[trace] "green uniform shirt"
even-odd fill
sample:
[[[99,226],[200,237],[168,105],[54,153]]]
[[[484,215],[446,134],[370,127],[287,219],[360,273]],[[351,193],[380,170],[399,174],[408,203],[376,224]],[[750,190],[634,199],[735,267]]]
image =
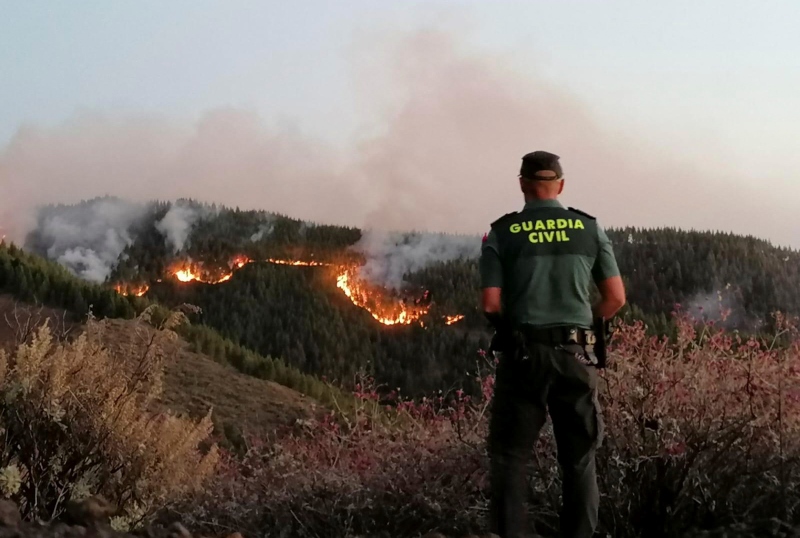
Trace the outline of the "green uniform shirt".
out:
[[[558,200],[537,200],[526,203],[522,211],[507,215],[497,220],[483,242],[479,264],[482,288],[493,287],[502,288],[503,311],[513,325],[525,323],[537,326],[574,325],[590,329],[592,322],[590,285],[620,274],[610,240],[594,218],[576,210],[566,209]]]

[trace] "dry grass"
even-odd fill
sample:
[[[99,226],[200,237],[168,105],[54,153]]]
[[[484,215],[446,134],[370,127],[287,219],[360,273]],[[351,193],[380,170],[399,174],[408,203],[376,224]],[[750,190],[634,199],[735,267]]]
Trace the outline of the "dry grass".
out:
[[[0,454],[3,493],[18,503],[27,518],[52,519],[64,510],[65,503],[98,493],[109,499],[114,507],[116,525],[121,529],[140,522],[163,506],[199,490],[215,470],[219,454],[216,445],[208,442],[213,427],[210,410],[198,421],[182,418],[153,404],[163,392],[163,365],[168,356],[164,345],[178,337],[172,330],[186,319],[181,313],[172,313],[164,320],[161,330],[135,331],[139,337],[123,348],[124,364],[109,354],[103,341],[106,324],[90,319],[81,335],[63,342],[56,339],[47,323],[42,324],[11,354],[0,352],[0,426],[3,432]],[[141,318],[148,321],[150,312],[145,310]]]
[[[39,306],[34,306],[21,303],[9,295],[0,294],[0,348],[9,351],[13,350],[20,341],[29,337],[31,332],[47,320],[55,336],[65,334],[72,335],[75,328],[79,326],[65,310]]]
[[[238,372],[228,365],[221,364],[206,356],[192,352],[185,341],[177,340],[168,344],[167,360],[164,365],[164,392],[159,401],[167,408],[195,419],[204,417],[210,407],[214,410],[213,416],[216,427],[235,435],[270,437],[276,432],[292,426],[299,419],[306,419],[318,413],[315,401],[298,392],[273,382],[255,378]],[[22,304],[7,295],[0,295],[0,349],[14,349],[19,333],[18,322],[35,327],[48,320],[50,327],[65,328],[70,339],[82,333],[84,326],[70,320],[64,310]],[[137,332],[154,330],[148,326],[132,320],[108,320],[105,342],[111,356],[120,358],[137,337]]]
[[[291,426],[299,419],[306,419],[315,414],[316,406],[313,400],[293,390],[273,382],[258,379],[238,372],[228,365],[218,363],[206,356],[191,352],[186,341],[178,340],[169,344],[168,359],[165,363],[165,390],[161,401],[167,407],[195,418],[204,416],[209,407],[213,407],[216,424],[230,424],[245,435],[270,435],[281,429]],[[131,326],[135,322],[127,320],[109,320],[108,340],[106,344],[112,356],[120,353],[136,335]],[[153,331],[150,327],[143,326],[139,330]]]

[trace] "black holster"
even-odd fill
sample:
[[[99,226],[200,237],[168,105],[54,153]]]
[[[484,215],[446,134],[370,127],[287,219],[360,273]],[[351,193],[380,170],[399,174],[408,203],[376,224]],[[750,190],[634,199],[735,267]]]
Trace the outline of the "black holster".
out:
[[[526,345],[526,341],[524,336],[520,331],[512,329],[506,325],[502,327],[497,328],[490,345],[490,351],[502,353],[505,356],[517,360],[523,360],[527,356]]]
[[[600,368],[605,368],[607,361],[607,347],[611,336],[610,329],[610,321],[600,318],[594,318],[591,335],[587,335],[587,342],[585,348],[586,352],[589,356],[595,367]]]

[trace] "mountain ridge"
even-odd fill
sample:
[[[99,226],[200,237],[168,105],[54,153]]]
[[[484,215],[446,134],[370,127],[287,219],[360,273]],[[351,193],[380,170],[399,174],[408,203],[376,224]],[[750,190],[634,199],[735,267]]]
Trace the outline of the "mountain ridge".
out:
[[[346,384],[364,370],[389,386],[420,394],[467,384],[479,364],[475,353],[487,346],[490,333],[477,308],[479,236],[414,232],[392,234],[332,225],[310,223],[262,211],[241,210],[187,200],[153,203],[138,213],[127,206],[115,214],[119,199],[101,198],[73,206],[53,206],[42,210],[37,228],[29,237],[26,248],[70,266],[73,274],[96,273],[100,263],[107,263],[104,285],[124,283],[150,285],[145,297],[168,306],[189,302],[203,309],[196,321],[218,330],[222,336],[261,355],[280,357],[305,374],[324,377]],[[630,304],[621,315],[646,321],[654,334],[670,332],[670,315],[677,305],[702,319],[717,319],[731,329],[769,330],[772,311],[800,313],[800,252],[755,237],[723,232],[683,231],[676,228],[630,228],[608,229],[626,286]],[[326,267],[297,268],[290,264],[312,262],[350,268],[366,293],[357,300],[343,289],[335,273]],[[226,276],[221,284],[187,283],[176,277],[180,267]],[[397,311],[416,308],[420,315],[406,316],[396,327],[388,328],[375,313],[381,308]],[[78,235],[60,233],[75,217],[87,232]],[[120,222],[118,215],[137,215],[135,222]],[[234,266],[242,257],[255,262]],[[448,316],[459,318],[450,325],[444,324]]]

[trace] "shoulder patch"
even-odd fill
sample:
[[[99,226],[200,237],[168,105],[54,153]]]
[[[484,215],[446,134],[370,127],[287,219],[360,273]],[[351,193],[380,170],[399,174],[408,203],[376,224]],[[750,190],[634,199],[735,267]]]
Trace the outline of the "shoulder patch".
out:
[[[509,218],[515,215],[518,215],[516,211],[505,214],[490,224],[492,228]]]
[[[568,207],[568,210],[572,211],[588,218],[592,220],[597,220],[594,216],[572,207]]]

